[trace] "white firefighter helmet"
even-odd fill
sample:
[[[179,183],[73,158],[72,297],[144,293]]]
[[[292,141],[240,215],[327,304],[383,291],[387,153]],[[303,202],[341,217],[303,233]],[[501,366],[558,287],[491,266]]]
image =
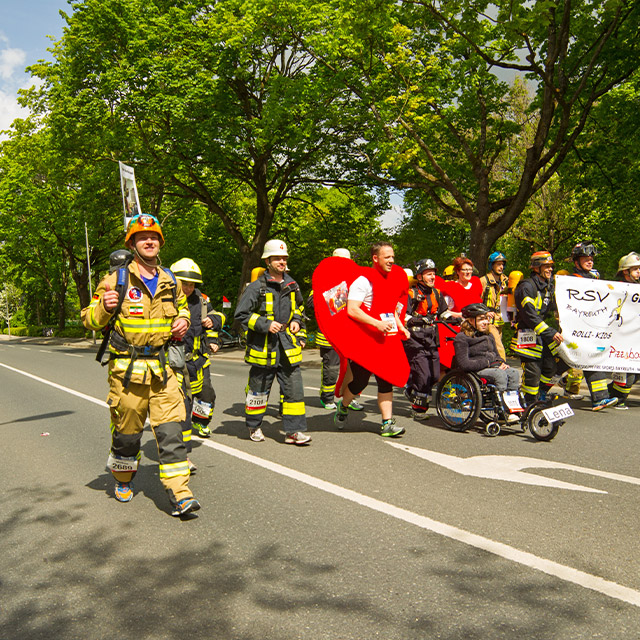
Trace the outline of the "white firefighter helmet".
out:
[[[618,274],[624,270],[629,269],[640,266],[640,257],[636,252],[632,252],[620,258],[618,268]]]
[[[186,258],[182,258],[171,265],[170,269],[178,279],[188,282],[198,283],[202,283],[202,272],[198,265],[192,259]]]
[[[273,256],[284,256],[288,257],[287,245],[284,241],[276,239],[272,239],[267,241],[264,246],[263,253],[260,259],[266,259]]]
[[[351,255],[349,250],[345,248],[336,248],[333,252],[332,256],[335,257],[340,257],[350,259]]]

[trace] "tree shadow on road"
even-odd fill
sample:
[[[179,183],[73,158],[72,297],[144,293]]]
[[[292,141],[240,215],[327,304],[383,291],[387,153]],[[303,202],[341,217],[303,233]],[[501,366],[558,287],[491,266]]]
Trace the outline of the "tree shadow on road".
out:
[[[18,418],[4,422],[0,422],[0,426],[17,423],[45,420],[62,417],[74,414],[76,412],[72,411],[65,410],[63,411],[59,411],[29,416]]]
[[[313,520],[308,541],[284,540],[279,518],[294,507],[280,500],[268,527],[256,534],[263,515],[247,504],[247,510],[185,524],[132,503],[123,505],[111,500],[86,499],[82,488],[63,484],[12,489],[0,517],[3,552],[0,561],[0,628],[2,637],[24,640],[134,638],[142,640],[214,639],[229,640],[360,640],[377,637],[393,640],[531,639],[562,640],[597,637],[637,638],[638,609],[469,547],[385,521],[380,537],[393,536],[386,547],[361,538],[361,517],[366,521],[368,512],[346,511],[351,517],[337,522]],[[237,535],[252,539],[253,544],[237,545]],[[330,545],[315,544],[325,536]]]

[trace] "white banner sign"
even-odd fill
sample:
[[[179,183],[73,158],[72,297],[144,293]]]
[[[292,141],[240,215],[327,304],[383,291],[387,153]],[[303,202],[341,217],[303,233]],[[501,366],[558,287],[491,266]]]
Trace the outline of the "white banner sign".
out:
[[[124,228],[126,229],[131,218],[141,213],[136,183],[134,169],[131,167],[119,161],[122,196],[123,196],[124,218]]]
[[[560,347],[560,355],[571,366],[587,370],[640,373],[640,285],[631,283],[589,279],[570,276],[556,276],[556,299],[564,342]]]

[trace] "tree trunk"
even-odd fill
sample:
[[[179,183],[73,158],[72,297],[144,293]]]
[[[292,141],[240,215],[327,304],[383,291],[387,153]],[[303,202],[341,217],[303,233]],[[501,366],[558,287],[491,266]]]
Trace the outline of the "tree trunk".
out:
[[[90,298],[88,278],[88,274],[86,269],[82,269],[78,271],[74,269],[72,272],[72,277],[73,277],[79,299],[80,305],[82,309],[88,306],[91,302]]]
[[[66,286],[60,293],[57,297],[58,314],[58,330],[62,332],[65,328],[66,320],[66,310],[65,306],[66,298]]]
[[[481,275],[485,275],[487,268],[487,261],[494,244],[501,237],[495,233],[482,221],[478,220],[475,225],[472,225],[470,236],[469,257]]]

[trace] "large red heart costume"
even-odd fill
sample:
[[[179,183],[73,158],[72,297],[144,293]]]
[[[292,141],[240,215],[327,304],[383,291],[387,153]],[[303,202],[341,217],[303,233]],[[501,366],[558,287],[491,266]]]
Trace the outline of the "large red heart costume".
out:
[[[370,310],[362,309],[376,319],[380,319],[382,314],[396,312],[403,319],[408,293],[408,280],[405,271],[395,264],[386,276],[373,267],[361,267],[350,259],[339,257],[330,257],[323,260],[314,271],[312,282],[314,294],[314,307],[319,328],[341,357],[341,370],[335,394],[340,396],[340,386],[346,367],[346,359],[353,360],[368,370],[394,385],[401,387],[405,385],[409,375],[409,365],[401,340],[402,332],[385,335],[374,327],[357,322],[347,315],[347,301],[348,289],[356,278],[363,275],[371,282],[373,289],[373,302]]]

